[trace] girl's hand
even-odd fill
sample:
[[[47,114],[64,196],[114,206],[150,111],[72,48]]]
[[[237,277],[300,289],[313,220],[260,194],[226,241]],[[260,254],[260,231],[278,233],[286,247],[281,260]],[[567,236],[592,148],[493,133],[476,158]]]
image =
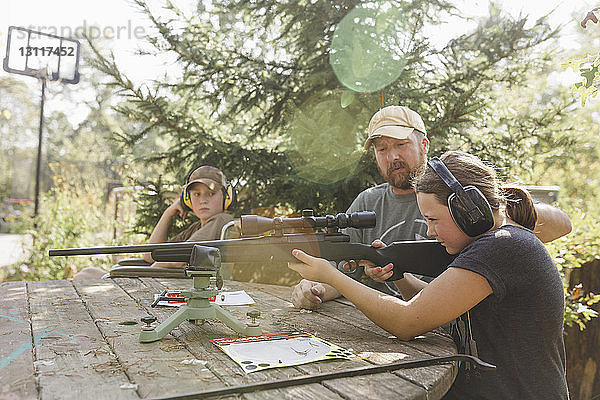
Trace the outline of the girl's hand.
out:
[[[301,262],[297,263],[288,263],[288,267],[297,272],[305,279],[318,282],[329,283],[334,274],[338,273],[337,269],[328,261],[322,258],[313,257],[298,249],[293,249],[292,254]]]
[[[377,282],[384,282],[393,275],[393,265],[394,264],[390,263],[385,266],[381,267],[373,265],[365,265],[364,270],[365,274],[373,280]]]
[[[383,267],[377,266],[371,262],[366,262],[363,264],[365,274],[375,281],[380,282],[385,282],[388,278],[392,276],[393,272],[393,265],[394,264],[390,263]],[[387,245],[380,240],[376,240],[372,242],[371,246],[377,248],[385,247]]]

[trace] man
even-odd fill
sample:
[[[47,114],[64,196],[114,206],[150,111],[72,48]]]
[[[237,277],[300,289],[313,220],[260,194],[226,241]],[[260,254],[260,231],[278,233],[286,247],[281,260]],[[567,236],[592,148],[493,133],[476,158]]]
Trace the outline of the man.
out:
[[[426,162],[426,157],[429,150],[429,142],[424,123],[419,114],[405,106],[388,106],[374,114],[368,126],[368,137],[364,147],[366,151],[373,145],[378,171],[387,182],[360,192],[346,212],[365,211],[375,211],[377,216],[377,225],[373,228],[361,230],[347,228],[351,242],[370,244],[377,239],[387,243],[405,240],[420,240],[426,238],[427,224],[421,215],[416,202],[416,196],[411,184],[412,179]],[[554,207],[544,204],[536,204],[538,219],[534,232],[542,242],[548,242],[571,232],[571,224],[568,216]],[[292,291],[292,303],[298,308],[314,309],[324,302],[340,296],[339,292],[331,286],[303,279]],[[400,295],[393,287],[385,283],[378,283],[366,277],[362,277],[364,283],[389,294]]]

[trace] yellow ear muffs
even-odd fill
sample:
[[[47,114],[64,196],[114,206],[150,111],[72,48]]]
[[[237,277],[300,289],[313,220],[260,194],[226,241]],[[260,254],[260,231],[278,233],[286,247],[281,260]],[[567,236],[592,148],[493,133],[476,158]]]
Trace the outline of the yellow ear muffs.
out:
[[[189,192],[189,185],[188,183],[193,172],[200,167],[196,167],[189,171],[185,180],[186,184],[183,188],[180,198],[180,202],[182,207],[185,211],[193,211],[192,207],[191,196]],[[235,188],[230,184],[222,188],[223,198],[223,211],[227,210],[227,209],[236,205],[237,203],[237,194]]]
[[[237,200],[237,195],[235,190],[233,186],[231,185],[227,185],[227,187],[223,188],[223,208],[224,212],[226,210],[230,207],[236,204]]]
[[[185,184],[183,187],[180,198],[180,203],[183,209],[188,212],[193,211],[192,206],[191,197],[188,190],[188,183],[190,179],[191,175],[198,167],[193,167],[187,174],[185,180]]]
[[[180,201],[182,208],[186,211],[192,211],[192,206],[191,197],[188,190],[188,185],[185,185],[183,189],[181,194]]]
[[[233,186],[229,185],[222,189],[223,197],[223,211],[236,204],[237,200],[237,194]],[[188,189],[189,187],[187,184],[183,189],[181,195],[180,202],[185,211],[192,211],[192,206],[191,197]]]

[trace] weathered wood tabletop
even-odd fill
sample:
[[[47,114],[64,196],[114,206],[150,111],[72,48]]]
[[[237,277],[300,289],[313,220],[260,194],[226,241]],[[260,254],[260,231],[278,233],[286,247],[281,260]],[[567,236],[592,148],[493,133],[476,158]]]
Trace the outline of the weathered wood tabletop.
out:
[[[260,323],[264,333],[296,330],[312,334],[351,350],[359,356],[350,360],[328,360],[292,367],[268,369],[247,374],[208,339],[237,335],[219,321],[210,321],[202,325],[185,322],[163,339],[152,343],[139,343],[140,318],[152,313],[161,322],[175,311],[171,307],[150,307],[154,295],[166,288],[181,289],[190,287],[192,281],[148,278],[120,278],[111,280],[16,282],[0,283],[0,399],[133,399],[171,396],[215,388],[275,380],[387,363],[400,359],[413,360],[453,354],[456,350],[450,338],[440,333],[430,333],[409,342],[400,341],[375,325],[345,300],[327,302],[316,313],[294,309],[289,301],[291,288],[279,286],[227,281],[224,288],[230,290],[245,290],[257,303],[252,307],[261,310]],[[322,382],[245,394],[237,397],[252,399],[438,399],[448,390],[456,375],[457,363],[429,367],[406,369],[370,375],[333,379]],[[249,306],[227,308],[238,318],[244,319]],[[209,361],[206,365],[181,363],[193,359]]]

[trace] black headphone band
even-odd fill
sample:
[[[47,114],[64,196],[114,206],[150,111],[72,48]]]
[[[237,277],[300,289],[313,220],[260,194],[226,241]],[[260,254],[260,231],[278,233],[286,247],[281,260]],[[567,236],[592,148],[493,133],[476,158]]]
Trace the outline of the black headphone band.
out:
[[[184,186],[187,186],[188,183],[192,173],[199,167],[193,167],[187,174],[184,182]]]
[[[464,206],[472,223],[475,222],[484,217],[483,213],[466,193],[462,185],[448,169],[446,165],[438,158],[433,158],[428,161],[428,164],[433,170],[452,191]]]

